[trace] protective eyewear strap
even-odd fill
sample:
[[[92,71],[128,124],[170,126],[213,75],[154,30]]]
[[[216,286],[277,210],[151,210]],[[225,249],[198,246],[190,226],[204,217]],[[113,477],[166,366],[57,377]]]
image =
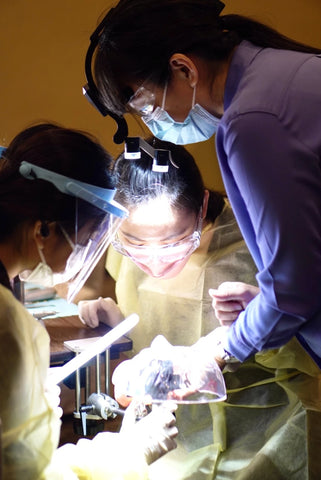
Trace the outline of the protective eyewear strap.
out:
[[[167,94],[168,82],[166,82],[164,89],[162,101],[162,108],[164,111],[165,107],[166,96]]]
[[[41,248],[40,248],[38,244],[37,243],[37,247],[40,258],[42,263],[46,265],[47,265],[47,263],[45,259],[45,257],[43,253]]]
[[[75,250],[75,245],[68,234],[64,228],[61,224],[58,224],[66,240],[70,246],[73,251]]]

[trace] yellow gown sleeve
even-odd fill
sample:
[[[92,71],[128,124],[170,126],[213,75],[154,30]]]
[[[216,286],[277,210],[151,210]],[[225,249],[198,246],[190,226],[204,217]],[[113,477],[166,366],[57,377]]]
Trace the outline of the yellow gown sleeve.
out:
[[[85,439],[81,439],[75,444],[68,444],[64,445],[57,450],[54,455],[51,463],[46,471],[45,480],[89,480],[93,479],[98,480],[148,480],[147,465],[143,454],[133,441],[125,438],[118,433],[110,432],[104,432],[95,436],[93,440]]]
[[[60,421],[58,412],[51,407],[46,396],[44,385],[49,364],[49,336],[43,327],[14,297],[11,291],[0,285],[0,386],[0,415],[2,423],[2,453],[3,477],[7,480],[34,480],[38,478],[52,457],[53,451],[57,448],[60,430]]]

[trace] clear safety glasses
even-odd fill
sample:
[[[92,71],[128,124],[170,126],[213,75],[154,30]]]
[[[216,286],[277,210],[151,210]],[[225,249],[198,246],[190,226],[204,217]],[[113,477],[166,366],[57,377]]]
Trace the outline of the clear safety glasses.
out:
[[[155,103],[155,94],[141,85],[135,92],[128,101],[127,105],[129,110],[136,114],[142,116],[146,116],[152,113],[154,109]]]
[[[92,271],[107,248],[123,220],[128,216],[128,211],[117,202],[113,200],[116,190],[114,189],[106,189],[75,180],[26,162],[22,162],[19,170],[21,175],[31,180],[38,179],[46,180],[54,185],[61,192],[75,197],[75,227],[72,251],[67,260],[65,268],[63,272],[54,273],[54,284],[68,282],[68,292],[67,299],[70,303],[82,287]],[[78,223],[78,217],[81,217],[80,207],[76,198],[80,198],[97,208],[91,210],[91,215],[85,223],[80,226]]]
[[[169,264],[181,261],[194,252],[199,247],[202,227],[202,210],[201,210],[197,219],[197,223],[196,230],[190,235],[172,244],[158,245],[135,245],[120,239],[120,234],[117,232],[112,244],[116,251],[124,255],[129,257],[134,261],[147,265],[151,262],[155,260],[165,264]]]

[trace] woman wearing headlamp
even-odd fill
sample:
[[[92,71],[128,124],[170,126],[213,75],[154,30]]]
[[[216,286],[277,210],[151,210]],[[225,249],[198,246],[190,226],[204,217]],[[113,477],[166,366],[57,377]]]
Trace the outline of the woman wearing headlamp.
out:
[[[258,269],[259,293],[248,302],[228,330],[221,349],[212,352],[223,367],[225,363],[224,351],[243,362],[255,353],[281,347],[294,338],[315,363],[315,368],[321,368],[321,134],[321,93],[320,89],[321,67],[320,49],[305,45],[285,37],[267,26],[242,16],[221,14],[225,4],[218,0],[120,0],[100,24],[99,46],[94,62],[94,74],[102,103],[115,113],[132,112],[140,116],[156,137],[176,143],[188,144],[210,138],[216,131],[216,147],[225,188],[244,238]],[[214,293],[215,304],[228,304],[238,298],[236,289],[222,290]],[[312,414],[311,428],[321,429],[320,388],[315,397],[310,399],[319,415]],[[319,468],[320,463],[316,452],[314,465]],[[316,443],[311,436],[310,447],[312,452]]]
[[[2,150],[0,161],[0,279],[0,416],[2,424],[2,464],[3,476],[6,480],[88,478],[102,479],[113,478],[147,478],[147,463],[175,447],[174,437],[177,433],[171,411],[156,412],[137,428],[135,424],[120,434],[101,434],[92,441],[84,440],[76,445],[64,446],[57,450],[60,427],[57,386],[51,385],[48,377],[49,357],[49,337],[45,329],[11,293],[12,279],[18,275],[48,285],[62,280],[71,282],[70,298],[75,295],[104,251],[127,211],[111,198],[115,192],[110,168],[111,158],[97,142],[82,133],[50,124],[40,124],[25,130],[14,138],[7,149]]]
[[[107,14],[96,31],[100,34],[91,40],[97,42],[93,68],[100,101],[115,114],[122,115],[127,112],[138,114],[156,137],[179,144],[187,144],[208,139],[216,132],[217,151],[227,194],[245,239],[259,271],[260,292],[231,326],[224,347],[241,361],[258,351],[283,345],[295,335],[316,362],[321,366],[320,334],[321,298],[321,226],[320,121],[321,97],[319,85],[321,66],[320,49],[300,44],[253,20],[236,15],[223,15],[224,4],[218,0],[145,0],[141,1],[121,0]]]

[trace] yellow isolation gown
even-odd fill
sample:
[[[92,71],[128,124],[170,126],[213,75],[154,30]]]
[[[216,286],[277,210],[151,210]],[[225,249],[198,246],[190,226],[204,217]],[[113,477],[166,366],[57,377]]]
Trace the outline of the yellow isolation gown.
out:
[[[228,371],[224,374],[228,392],[227,401],[220,403],[193,405],[180,405],[176,413],[179,434],[178,448],[152,464],[148,469],[151,480],[162,480],[166,478],[173,480],[263,480],[304,480],[308,480],[307,451],[307,411],[300,402],[315,397],[314,405],[304,404],[316,412],[320,409],[320,370],[294,338],[288,345],[276,350],[260,353],[246,362],[234,373]],[[218,326],[218,322],[214,315],[208,289],[218,287],[223,281],[240,281],[256,285],[255,277],[256,269],[243,240],[228,202],[214,223],[206,226],[203,230],[199,249],[194,252],[184,268],[175,278],[169,279],[152,278],[139,269],[130,259],[119,254],[110,246],[108,253],[106,268],[116,282],[116,295],[118,304],[125,317],[136,311],[140,317],[140,322],[130,334],[133,341],[133,355],[149,345],[156,335],[163,334],[172,345],[191,345]]]
[[[53,408],[44,386],[46,382],[49,364],[49,337],[44,327],[15,298],[9,289],[0,284],[0,416],[2,424],[2,471],[4,480],[73,480],[77,479],[114,480],[144,480],[148,478],[147,465],[142,451],[133,439],[117,433],[105,432],[99,434],[92,440],[82,439],[76,444],[67,444],[57,449],[61,423],[57,408]]]

